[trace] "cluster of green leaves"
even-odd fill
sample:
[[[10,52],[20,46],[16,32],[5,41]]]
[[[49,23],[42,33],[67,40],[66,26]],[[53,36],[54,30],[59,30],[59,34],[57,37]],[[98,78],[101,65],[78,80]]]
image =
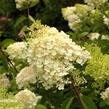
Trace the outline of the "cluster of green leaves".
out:
[[[88,33],[93,32],[97,32],[101,34],[101,35],[104,34],[109,34],[109,30],[108,32],[109,28],[109,27],[104,24],[103,18],[104,14],[106,17],[109,17],[109,11],[108,13],[109,9],[109,2],[107,2],[101,6],[99,7],[101,8],[96,8],[96,9],[92,11],[94,12],[89,13],[89,15],[85,18],[81,19],[81,23],[80,23],[82,30],[81,28],[80,32],[90,32]]]
[[[4,27],[1,29],[0,30],[0,39],[3,40],[6,38],[11,38],[15,40],[18,39],[18,35],[17,37],[18,32],[16,30],[16,28],[15,28],[13,23],[12,20],[10,21],[9,22],[7,18],[7,21],[0,21],[0,25]]]

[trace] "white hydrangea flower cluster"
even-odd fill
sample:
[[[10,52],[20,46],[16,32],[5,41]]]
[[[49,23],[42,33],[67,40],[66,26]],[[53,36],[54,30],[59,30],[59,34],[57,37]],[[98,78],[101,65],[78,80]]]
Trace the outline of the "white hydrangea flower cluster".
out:
[[[24,109],[34,109],[37,104],[37,102],[43,97],[41,96],[36,96],[34,93],[27,89],[26,89],[24,90],[23,90],[19,92],[17,92],[19,93],[15,95],[16,98],[18,102],[19,102],[23,105]]]
[[[13,44],[11,44],[7,47],[7,51],[9,55],[10,59],[26,59],[27,53],[27,43],[25,42],[17,42]]]
[[[17,83],[19,88],[21,89],[22,88],[26,88],[29,84],[30,83],[35,83],[36,81],[36,77],[34,72],[33,71],[32,67],[31,66],[23,68],[17,76],[16,79],[16,83]]]
[[[80,20],[80,18],[75,14],[73,13],[76,11],[76,7],[66,7],[68,8],[63,8],[62,10],[62,14],[64,18],[64,19],[68,21],[69,28],[75,31],[79,26]]]
[[[87,36],[91,39],[90,40],[98,39],[100,35],[99,33],[91,33]]]
[[[80,26],[81,18],[82,18],[88,15],[88,14],[92,9],[93,8],[87,5],[77,4],[76,5],[72,7],[62,8],[62,14],[64,18],[64,19],[68,21],[68,26],[69,24],[70,29],[74,30],[74,31],[80,28]]]
[[[0,74],[0,86],[4,88],[9,88],[10,86],[10,82],[8,78],[7,78],[5,74]]]
[[[32,3],[39,2],[39,0],[15,0],[16,4],[16,8],[19,9],[23,8],[27,8],[28,5],[29,7]]]
[[[109,0],[84,0],[84,2],[91,6],[95,7],[99,6],[104,3],[108,1]]]
[[[101,93],[101,97],[105,102],[106,100],[106,102],[109,106],[109,86],[105,91]]]
[[[69,82],[68,78],[64,78],[75,69],[73,65],[72,66],[73,62],[76,62],[82,65],[90,58],[90,53],[83,48],[82,48],[74,43],[76,42],[72,42],[72,41],[69,37],[69,35],[65,34],[63,31],[59,32],[58,31],[56,28],[52,28],[45,26],[46,27],[42,26],[43,27],[38,30],[38,26],[34,25],[35,26],[31,25],[33,26],[31,27],[34,31],[30,33],[32,37],[34,37],[35,38],[29,40],[28,42],[29,46],[28,50],[28,60],[29,64],[33,66],[34,72],[36,72],[36,76],[37,78],[42,84],[45,88],[46,90],[51,88],[54,86],[55,86],[60,90],[64,89],[64,85],[69,83]],[[48,28],[49,28],[49,30],[45,29]],[[35,31],[34,29],[36,29],[36,33]],[[38,35],[39,33],[39,37]],[[44,33],[46,34],[43,34]]]
[[[109,26],[109,17],[103,16],[104,20],[104,24],[108,26]]]
[[[28,63],[31,65],[35,74],[28,68],[24,68],[17,76],[16,81],[20,88],[27,86],[30,83],[34,83],[35,81],[35,76],[37,80],[37,82],[43,83],[42,84],[45,88],[47,90],[55,86],[60,90],[64,89],[64,85],[70,83],[69,78],[66,77],[75,70],[73,63],[75,63],[75,62],[82,65],[90,58],[90,53],[83,47],[81,47],[74,42],[71,41],[73,40],[68,37],[70,36],[66,34],[62,31],[60,32],[55,28],[47,26],[41,25],[40,21],[37,21],[29,28],[31,37],[28,41],[27,43],[23,42],[19,42],[9,46],[7,49],[8,52],[11,58],[23,59],[27,58]],[[30,76],[29,72],[32,72],[31,75],[33,76],[29,77]],[[25,46],[20,46],[23,44],[25,44]],[[28,47],[27,49],[27,45],[28,43]]]

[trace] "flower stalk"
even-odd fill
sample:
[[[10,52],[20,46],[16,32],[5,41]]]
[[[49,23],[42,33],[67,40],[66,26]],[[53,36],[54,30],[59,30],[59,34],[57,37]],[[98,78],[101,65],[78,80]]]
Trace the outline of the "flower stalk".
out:
[[[80,97],[79,90],[78,92],[78,87],[76,85],[75,87],[73,83],[72,82],[72,86],[74,90],[75,94],[77,97],[81,107],[81,109],[85,109]]]

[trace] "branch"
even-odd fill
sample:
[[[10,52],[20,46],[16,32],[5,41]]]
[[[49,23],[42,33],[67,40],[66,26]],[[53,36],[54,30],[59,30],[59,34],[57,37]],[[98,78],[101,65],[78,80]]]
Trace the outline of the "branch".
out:
[[[27,15],[28,27],[30,24],[29,19],[30,11],[29,9],[29,5],[27,5]]]
[[[4,55],[9,63],[9,66],[11,64],[10,68],[12,65],[12,67],[16,72],[17,74],[18,72],[16,68],[13,64],[12,61],[7,57],[9,56],[6,56],[4,52],[3,52],[1,48],[0,49],[0,53],[1,51],[2,55]]]
[[[12,62],[8,57],[8,55],[7,57],[3,51],[2,52],[1,43],[1,39],[0,41],[0,52],[1,52],[3,56],[5,56],[10,67],[12,66],[12,67],[16,72],[17,74],[18,72],[16,68],[13,64]]]

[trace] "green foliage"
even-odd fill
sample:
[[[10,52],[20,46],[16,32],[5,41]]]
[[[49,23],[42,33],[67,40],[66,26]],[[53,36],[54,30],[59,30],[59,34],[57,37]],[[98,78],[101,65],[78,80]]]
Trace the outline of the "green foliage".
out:
[[[81,38],[86,36],[90,33],[86,32],[83,32],[77,37]]]
[[[87,96],[81,96],[81,99],[83,104],[85,108],[86,109],[97,109],[96,105],[95,104],[91,98]]]
[[[0,74],[2,74],[6,72],[7,72],[7,71],[2,64],[1,66],[0,64]]]
[[[53,26],[59,29],[60,30],[68,31],[69,29],[67,24],[62,17],[61,12],[61,8],[66,7],[64,6],[68,6],[75,5],[73,4],[80,2],[84,2],[80,0],[40,0],[40,2],[37,7],[36,10],[36,17],[34,18],[39,19],[41,19],[42,23],[46,24],[50,26]]]
[[[88,16],[84,19],[85,18],[81,19],[81,24],[80,24],[82,29],[81,32],[85,32],[83,31],[88,32],[97,32],[103,34],[108,34],[108,27],[104,24],[103,19],[104,11],[102,14],[101,10],[97,9],[95,10],[93,11],[95,12],[90,13],[89,16]]]
[[[101,46],[101,51],[105,54],[109,54],[109,40],[101,40],[99,43],[100,48]]]
[[[100,101],[99,105],[100,109],[108,109],[109,107],[106,103],[105,101]]]

